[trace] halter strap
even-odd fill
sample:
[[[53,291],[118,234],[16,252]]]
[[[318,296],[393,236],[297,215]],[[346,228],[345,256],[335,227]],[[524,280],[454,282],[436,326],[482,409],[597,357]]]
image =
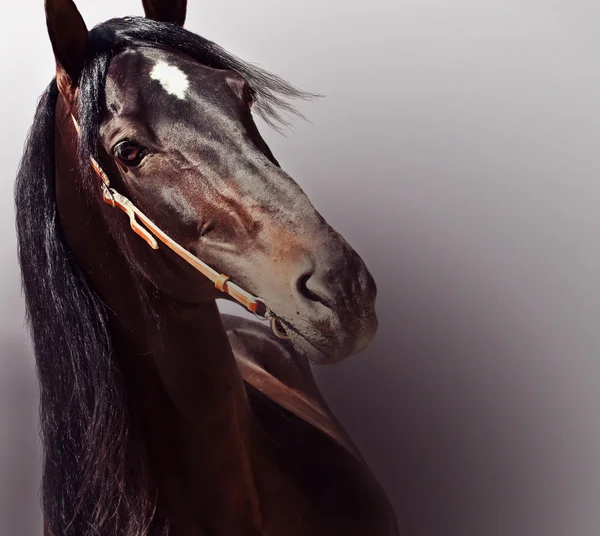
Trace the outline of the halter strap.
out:
[[[127,214],[131,228],[139,236],[154,250],[160,249],[157,239],[215,284],[216,288],[230,296],[262,320],[269,320],[273,331],[276,336],[283,339],[290,339],[277,325],[278,318],[270,309],[263,300],[246,291],[233,282],[227,275],[219,273],[172,239],[146,216],[140,209],[133,204],[131,200],[122,195],[110,186],[110,181],[106,173],[94,158],[90,157],[91,166],[96,174],[102,181],[102,193],[103,199],[107,204],[120,209]],[[76,131],[80,135],[80,130],[77,120],[71,115]],[[264,312],[259,312],[261,305]]]

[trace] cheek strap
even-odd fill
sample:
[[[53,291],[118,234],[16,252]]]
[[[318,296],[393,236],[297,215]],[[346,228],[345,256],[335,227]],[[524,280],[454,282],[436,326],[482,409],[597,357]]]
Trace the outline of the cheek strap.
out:
[[[278,319],[262,299],[246,291],[233,282],[227,275],[219,273],[172,239],[153,222],[137,207],[127,198],[110,186],[110,181],[107,175],[95,159],[90,157],[91,165],[97,176],[101,179],[103,200],[113,207],[120,209],[127,214],[131,228],[139,236],[154,250],[159,249],[159,241],[214,283],[216,288],[230,296],[262,320],[270,320],[272,330],[277,337],[286,339],[290,338],[282,330],[278,329]],[[79,136],[80,131],[79,126],[73,114],[72,119]]]

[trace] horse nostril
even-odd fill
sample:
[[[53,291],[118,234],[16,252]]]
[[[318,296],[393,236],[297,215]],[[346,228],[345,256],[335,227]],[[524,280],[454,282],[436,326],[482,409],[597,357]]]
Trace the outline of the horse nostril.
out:
[[[331,309],[332,305],[329,301],[329,294],[325,285],[313,274],[309,273],[301,276],[297,281],[297,289],[301,296],[309,301],[319,303]]]

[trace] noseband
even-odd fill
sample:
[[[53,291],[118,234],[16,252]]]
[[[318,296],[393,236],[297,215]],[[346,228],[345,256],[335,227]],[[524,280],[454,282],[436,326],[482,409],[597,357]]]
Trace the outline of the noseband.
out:
[[[129,218],[131,229],[147,243],[154,250],[160,249],[157,239],[203,275],[213,282],[218,290],[227,294],[250,311],[259,319],[269,321],[272,331],[278,338],[289,339],[288,335],[279,327],[280,320],[267,305],[264,300],[246,291],[233,282],[230,277],[215,270],[184,248],[178,243],[172,239],[146,216],[132,201],[119,193],[110,186],[110,181],[106,173],[94,158],[90,157],[91,166],[96,174],[101,180],[103,200],[108,204],[125,212]],[[77,120],[71,115],[76,130],[79,136],[80,130]]]

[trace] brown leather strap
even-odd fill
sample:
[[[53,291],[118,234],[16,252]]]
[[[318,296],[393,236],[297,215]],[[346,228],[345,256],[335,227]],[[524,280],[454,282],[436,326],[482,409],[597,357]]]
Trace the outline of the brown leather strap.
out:
[[[215,282],[215,287],[219,290],[223,292],[225,292],[225,285],[230,278],[226,275],[225,274],[221,274],[217,279]]]
[[[97,161],[92,157],[90,157],[92,167],[102,182],[103,199],[107,204],[120,209],[128,215],[131,228],[139,237],[143,238],[150,247],[155,250],[159,248],[157,239],[210,280],[215,284],[216,288],[229,295],[259,318],[272,320],[276,317],[263,300],[246,291],[237,285],[226,275],[218,272],[188,251],[172,239],[127,198],[111,188],[109,178]],[[72,114],[72,120],[79,135],[80,129],[76,119]],[[288,338],[285,334],[275,330],[276,335],[281,338]]]

